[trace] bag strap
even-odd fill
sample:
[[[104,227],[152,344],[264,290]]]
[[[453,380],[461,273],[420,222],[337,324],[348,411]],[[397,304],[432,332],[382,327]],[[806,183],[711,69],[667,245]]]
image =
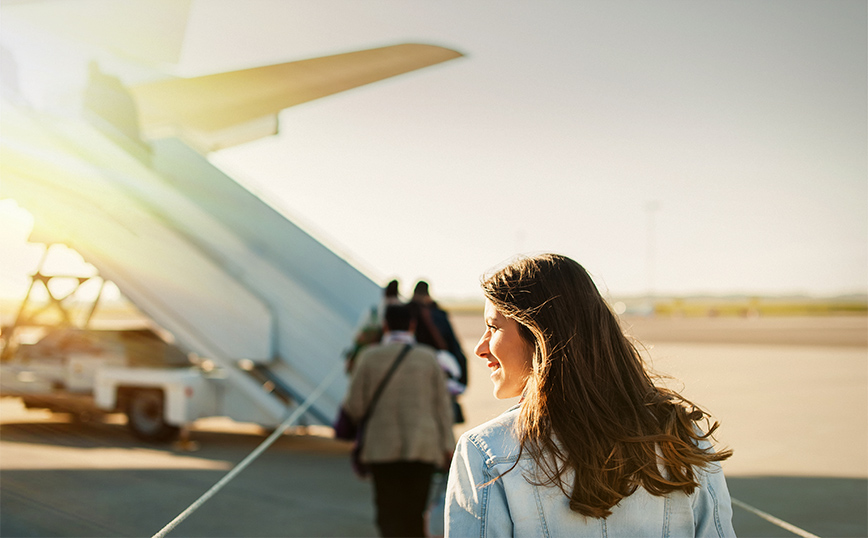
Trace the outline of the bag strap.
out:
[[[390,369],[386,374],[375,392],[362,420],[362,422],[366,422],[370,416],[385,386],[395,371],[397,367],[402,360],[412,348],[412,344],[406,344],[393,363]]]

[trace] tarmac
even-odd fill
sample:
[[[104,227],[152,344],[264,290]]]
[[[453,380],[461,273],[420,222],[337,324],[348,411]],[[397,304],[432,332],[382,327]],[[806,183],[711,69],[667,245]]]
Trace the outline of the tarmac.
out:
[[[868,345],[868,318],[688,320],[626,319],[625,326],[644,343],[645,354],[657,371],[673,377],[664,380],[704,407],[721,421],[719,442],[736,452],[724,465],[731,495],[741,503],[734,508],[734,525],[740,537],[807,536],[868,536]],[[186,451],[175,445],[149,445],[130,436],[119,414],[82,424],[69,416],[22,409],[18,400],[0,400],[0,537],[100,537],[153,536],[255,449],[268,435],[257,426],[220,419],[201,420],[191,434],[197,450]],[[167,536],[183,537],[376,536],[370,484],[354,477],[348,461],[349,445],[331,439],[329,427],[293,428]],[[471,383],[462,399],[468,422],[455,430],[457,434],[498,414],[515,402],[494,400],[484,364],[470,355],[484,324],[478,316],[453,315],[453,322],[471,361]],[[793,533],[742,507],[747,506],[792,525]]]

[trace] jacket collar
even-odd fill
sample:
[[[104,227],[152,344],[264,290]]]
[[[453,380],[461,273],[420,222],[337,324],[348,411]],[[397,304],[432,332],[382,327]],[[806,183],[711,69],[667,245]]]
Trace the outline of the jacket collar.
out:
[[[397,342],[411,345],[416,343],[413,333],[406,331],[389,331],[384,334],[381,341],[383,345]]]

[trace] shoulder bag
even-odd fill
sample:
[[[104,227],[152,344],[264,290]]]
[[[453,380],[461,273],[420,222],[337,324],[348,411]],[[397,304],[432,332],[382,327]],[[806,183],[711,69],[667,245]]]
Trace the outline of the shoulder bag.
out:
[[[375,391],[364,415],[356,424],[352,421],[342,407],[335,425],[336,438],[355,441],[351,456],[353,468],[356,474],[361,477],[367,477],[370,469],[360,459],[363,443],[365,427],[383,390],[402,360],[412,348],[412,344],[406,344],[394,361]]]

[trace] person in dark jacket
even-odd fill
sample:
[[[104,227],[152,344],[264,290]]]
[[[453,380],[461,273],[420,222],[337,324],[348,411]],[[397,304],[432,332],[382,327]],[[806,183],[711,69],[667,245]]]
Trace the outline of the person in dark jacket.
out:
[[[429,284],[421,279],[415,286],[413,296],[409,304],[417,321],[415,336],[417,341],[428,345],[448,354],[438,354],[441,365],[449,377],[447,384],[453,397],[453,405],[455,413],[455,423],[464,423],[463,412],[457,398],[466,388],[468,380],[466,357],[452,327],[448,314],[434,301],[429,292]]]

